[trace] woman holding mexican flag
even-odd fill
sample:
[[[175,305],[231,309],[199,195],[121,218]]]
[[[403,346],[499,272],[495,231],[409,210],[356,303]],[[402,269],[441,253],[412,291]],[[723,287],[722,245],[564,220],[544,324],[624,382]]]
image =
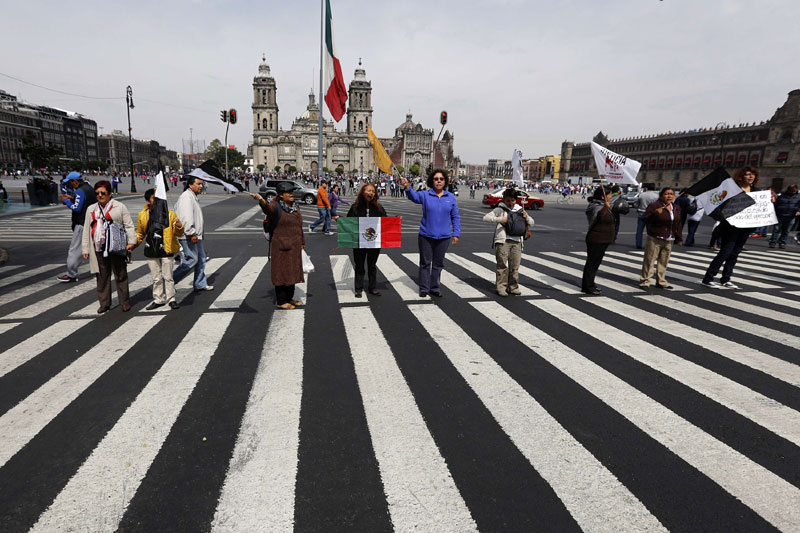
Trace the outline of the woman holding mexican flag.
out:
[[[362,295],[365,270],[368,275],[368,291],[371,295],[380,296],[380,292],[376,289],[377,281],[377,262],[380,252],[380,248],[353,248],[353,255],[355,274],[355,295],[359,299]],[[347,217],[387,217],[386,211],[378,201],[375,185],[368,183],[363,185],[355,201],[347,213]]]

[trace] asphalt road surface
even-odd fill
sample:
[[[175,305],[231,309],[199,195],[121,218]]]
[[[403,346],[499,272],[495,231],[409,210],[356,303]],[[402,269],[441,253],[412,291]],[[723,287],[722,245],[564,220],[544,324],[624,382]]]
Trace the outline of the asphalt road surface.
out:
[[[0,270],[0,531],[251,531],[690,530],[800,531],[800,332],[800,262],[796,243],[787,250],[768,250],[763,239],[750,239],[733,276],[742,289],[709,291],[698,283],[713,253],[706,249],[711,224],[702,225],[695,248],[675,248],[667,275],[676,290],[643,292],[637,285],[642,255],[633,248],[636,214],[624,215],[618,244],[611,247],[598,274],[604,296],[585,296],[579,292],[584,250],[585,200],[560,208],[551,194],[525,247],[521,271],[522,297],[495,296],[491,227],[480,220],[489,208],[461,196],[462,237],[447,253],[442,299],[419,299],[416,283],[418,206],[403,198],[384,198],[387,213],[403,217],[403,248],[382,251],[379,264],[379,297],[354,298],[350,255],[336,247],[336,236],[305,235],[315,270],[299,288],[303,309],[276,312],[259,210],[249,196],[203,194],[211,292],[192,293],[187,282],[178,285],[179,311],[144,311],[152,296],[148,269],[139,248],[129,269],[133,310],[96,315],[95,283],[86,272],[78,283],[60,284],[69,238],[69,213],[62,206],[0,217],[0,243],[12,260]],[[122,198],[134,216],[144,201],[138,196]],[[313,221],[316,209],[303,206],[304,221]]]

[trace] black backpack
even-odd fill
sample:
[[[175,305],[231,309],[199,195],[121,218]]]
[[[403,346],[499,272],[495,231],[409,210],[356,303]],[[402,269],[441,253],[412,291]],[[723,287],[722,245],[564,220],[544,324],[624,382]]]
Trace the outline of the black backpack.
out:
[[[525,218],[521,215],[521,210],[517,211],[513,211],[504,206],[500,206],[506,211],[507,221],[504,225],[507,236],[516,237],[521,237],[526,235],[527,225]]]

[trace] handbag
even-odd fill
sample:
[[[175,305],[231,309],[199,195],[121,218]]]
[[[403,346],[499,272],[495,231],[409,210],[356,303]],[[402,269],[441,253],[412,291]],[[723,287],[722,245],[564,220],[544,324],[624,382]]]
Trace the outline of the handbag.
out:
[[[106,239],[104,253],[104,257],[108,257],[110,255],[127,256],[127,234],[123,225],[106,219],[105,227],[106,229]],[[101,207],[101,212],[104,219],[106,218],[105,215]]]
[[[303,273],[309,273],[314,272],[314,266],[311,261],[309,256],[303,248],[301,251],[302,261]]]

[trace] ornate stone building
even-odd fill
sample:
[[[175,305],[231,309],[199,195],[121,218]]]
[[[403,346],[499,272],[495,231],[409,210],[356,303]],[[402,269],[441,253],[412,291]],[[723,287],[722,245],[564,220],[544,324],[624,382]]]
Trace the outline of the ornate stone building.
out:
[[[277,86],[266,61],[263,57],[258,74],[253,81],[253,140],[248,149],[252,156],[254,169],[263,164],[263,170],[272,171],[276,166],[285,171],[294,166],[300,171],[317,172],[319,118],[320,108],[313,93],[309,94],[309,102],[305,111],[294,120],[289,131],[283,131],[278,124]],[[332,170],[340,168],[345,172],[365,173],[375,169],[372,150],[367,138],[367,128],[372,124],[371,83],[366,78],[360,62],[349,88],[346,131],[336,131],[333,121],[323,120],[323,166]]]
[[[761,186],[782,189],[792,183],[800,183],[800,88],[790,92],[786,101],[767,122],[700,129],[610,140],[601,132],[595,136],[594,141],[618,153],[642,162],[638,180],[644,183],[651,183],[658,187],[667,186],[684,187],[692,184],[715,167],[722,165],[730,172],[747,164],[757,167],[761,173]],[[561,177],[573,175],[597,176],[589,143],[576,143],[565,141],[561,148]]]

